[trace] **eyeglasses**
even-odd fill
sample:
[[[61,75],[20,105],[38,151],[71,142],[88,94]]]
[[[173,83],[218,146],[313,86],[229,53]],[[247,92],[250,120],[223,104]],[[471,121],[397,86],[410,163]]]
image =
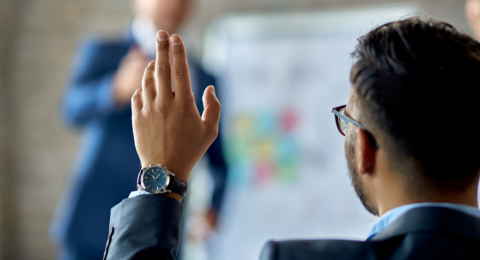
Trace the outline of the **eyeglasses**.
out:
[[[346,110],[346,105],[341,105],[343,106],[336,107],[332,109],[332,113],[334,113],[337,127],[340,133],[344,136],[346,135],[348,127],[348,123],[351,123],[363,129],[367,134],[367,136],[370,142],[375,149],[378,149],[378,146],[373,136],[362,124],[355,120],[345,114]]]

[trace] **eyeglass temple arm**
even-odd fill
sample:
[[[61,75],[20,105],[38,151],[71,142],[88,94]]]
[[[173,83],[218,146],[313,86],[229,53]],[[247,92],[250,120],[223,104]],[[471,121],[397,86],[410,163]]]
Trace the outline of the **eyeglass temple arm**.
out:
[[[362,124],[354,120],[343,114],[342,114],[339,112],[335,110],[332,110],[333,113],[344,120],[348,122],[352,123],[361,128],[365,130],[367,130]]]
[[[373,136],[362,124],[337,111],[333,109],[332,108],[332,112],[336,115],[341,118],[345,121],[349,122],[363,129],[367,134],[367,136],[374,149],[378,149],[378,145]]]

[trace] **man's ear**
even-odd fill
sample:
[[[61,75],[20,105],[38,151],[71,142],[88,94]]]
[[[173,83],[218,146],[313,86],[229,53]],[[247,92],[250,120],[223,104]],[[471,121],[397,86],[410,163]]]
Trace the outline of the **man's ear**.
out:
[[[356,154],[357,164],[358,162],[357,169],[359,174],[372,174],[374,170],[376,155],[376,149],[372,145],[369,139],[366,131],[358,127],[356,131],[357,131],[356,145],[358,148]]]

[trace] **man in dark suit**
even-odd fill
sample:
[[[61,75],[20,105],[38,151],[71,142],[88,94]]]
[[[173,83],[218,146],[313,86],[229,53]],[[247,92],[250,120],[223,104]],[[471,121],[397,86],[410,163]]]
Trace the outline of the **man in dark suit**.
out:
[[[131,121],[130,99],[134,91],[140,87],[143,74],[149,59],[154,59],[156,50],[155,40],[158,27],[170,31],[176,31],[187,17],[192,0],[136,0],[132,2],[135,15],[134,21],[128,26],[126,36],[118,40],[88,40],[80,50],[74,74],[63,103],[63,113],[65,121],[70,125],[83,130],[81,148],[74,169],[52,225],[51,233],[60,250],[59,259],[102,259],[110,214],[110,208],[119,203],[136,187],[134,181],[136,176],[131,173],[139,170],[139,159],[135,149]],[[207,152],[211,172],[215,183],[211,207],[207,217],[213,227],[222,201],[226,178],[226,167],[219,138]],[[197,104],[201,104],[201,96],[206,86],[215,83],[214,78],[207,74],[198,63],[190,61],[189,66],[191,73],[193,91]]]
[[[367,210],[380,218],[366,241],[322,240],[268,242],[261,256],[261,260],[324,259],[480,259],[480,215],[477,199],[480,165],[480,136],[473,133],[478,125],[478,73],[480,69],[480,43],[446,23],[412,18],[382,25],[360,38],[354,54],[356,60],[351,71],[351,94],[347,105],[332,109],[340,133],[345,136],[345,152],[354,189]],[[181,201],[186,191],[191,169],[216,136],[221,107],[212,87],[207,88],[203,98],[205,110],[201,118],[196,112],[190,90],[185,52],[180,38],[174,34],[168,42],[168,33],[159,31],[157,45],[157,59],[146,68],[143,87],[135,93],[132,100],[133,124],[136,147],[144,168],[137,181],[139,190],[112,209],[109,235],[105,252],[105,259],[174,259],[177,251],[182,211]],[[169,46],[173,52],[173,62],[170,69],[168,54]],[[175,96],[171,90],[171,74],[175,83]],[[171,171],[177,175],[157,181]],[[169,171],[159,166],[148,166],[156,164],[168,167]]]

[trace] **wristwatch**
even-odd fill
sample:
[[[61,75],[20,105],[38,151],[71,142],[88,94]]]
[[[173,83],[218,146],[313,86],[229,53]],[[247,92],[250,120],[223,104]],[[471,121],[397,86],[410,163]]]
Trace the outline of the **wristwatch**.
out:
[[[137,187],[142,189],[152,194],[164,194],[173,192],[178,194],[184,197],[187,191],[187,183],[175,177],[175,175],[167,169],[168,168],[159,164],[157,165],[150,165],[141,169],[138,176],[137,181]]]

